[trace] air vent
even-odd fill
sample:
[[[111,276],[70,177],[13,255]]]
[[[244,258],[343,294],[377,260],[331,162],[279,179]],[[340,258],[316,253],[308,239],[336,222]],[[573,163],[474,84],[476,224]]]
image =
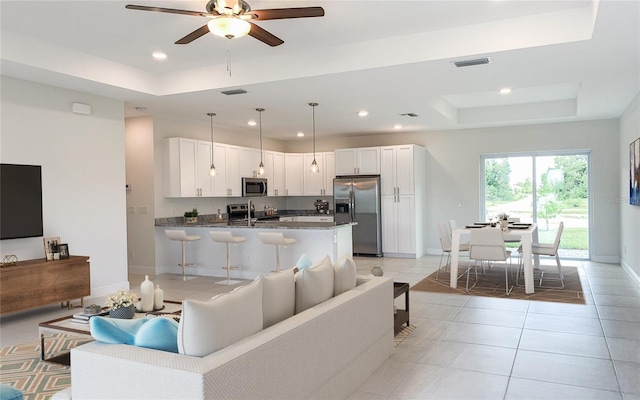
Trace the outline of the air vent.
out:
[[[489,57],[482,57],[484,58],[472,59],[468,60],[454,61],[455,66],[459,68],[462,67],[466,67],[478,65],[482,65],[491,63],[491,58]]]
[[[243,89],[235,89],[233,90],[223,91],[220,93],[227,95],[234,95],[243,94],[247,93],[247,91]]]
[[[418,115],[414,113],[404,113],[399,115],[403,116],[416,117],[418,117]]]

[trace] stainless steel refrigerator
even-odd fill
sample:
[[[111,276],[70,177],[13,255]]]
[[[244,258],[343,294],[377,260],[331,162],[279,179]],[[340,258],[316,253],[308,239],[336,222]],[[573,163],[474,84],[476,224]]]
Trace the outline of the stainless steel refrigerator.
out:
[[[353,227],[353,254],[382,256],[381,229],[381,223],[380,176],[374,176],[342,176],[334,178],[334,212],[335,222],[358,222]]]

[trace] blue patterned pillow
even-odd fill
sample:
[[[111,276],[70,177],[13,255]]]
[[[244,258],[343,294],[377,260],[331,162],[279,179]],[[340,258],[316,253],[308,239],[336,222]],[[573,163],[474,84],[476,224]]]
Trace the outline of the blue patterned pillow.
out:
[[[166,318],[156,318],[122,319],[108,318],[97,316],[90,319],[90,329],[92,337],[97,341],[114,344],[125,344],[177,353],[178,352],[177,339],[178,324],[175,320]]]
[[[311,260],[309,258],[304,252],[299,258],[297,261],[295,266],[300,270],[310,267],[313,265]]]

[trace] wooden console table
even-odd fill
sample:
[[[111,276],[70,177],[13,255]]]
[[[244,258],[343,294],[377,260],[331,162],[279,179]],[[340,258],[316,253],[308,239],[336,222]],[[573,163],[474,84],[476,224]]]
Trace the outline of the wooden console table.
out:
[[[90,296],[90,270],[89,257],[81,256],[71,256],[67,259],[55,260],[38,259],[18,262],[14,265],[3,265],[0,269],[0,314],[12,313],[42,306],[58,302],[70,304],[71,299],[80,299],[83,306],[83,296]]]

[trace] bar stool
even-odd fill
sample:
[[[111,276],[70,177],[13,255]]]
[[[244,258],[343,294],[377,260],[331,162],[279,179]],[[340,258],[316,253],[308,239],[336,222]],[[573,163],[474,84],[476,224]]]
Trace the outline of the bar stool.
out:
[[[296,239],[292,238],[285,238],[283,232],[259,232],[259,236],[261,240],[264,244],[276,246],[276,270],[271,272],[280,272],[280,246],[285,246],[290,245],[296,243]]]
[[[195,266],[195,263],[191,263],[187,264],[185,254],[185,242],[190,242],[200,240],[202,236],[196,235],[187,235],[185,230],[165,230],[165,233],[168,239],[181,242],[182,259],[182,263],[178,265],[182,267],[183,275],[183,280],[187,280],[185,273],[185,268],[188,267]]]
[[[227,270],[227,277],[226,281],[222,281],[214,282],[217,284],[228,285],[232,285],[242,282],[238,280],[230,280],[230,270],[232,269],[236,270],[241,268],[239,267],[232,267],[230,264],[230,245],[240,243],[246,241],[246,237],[240,236],[233,236],[231,231],[209,231],[211,239],[215,242],[220,242],[226,244],[226,267],[222,267]]]

